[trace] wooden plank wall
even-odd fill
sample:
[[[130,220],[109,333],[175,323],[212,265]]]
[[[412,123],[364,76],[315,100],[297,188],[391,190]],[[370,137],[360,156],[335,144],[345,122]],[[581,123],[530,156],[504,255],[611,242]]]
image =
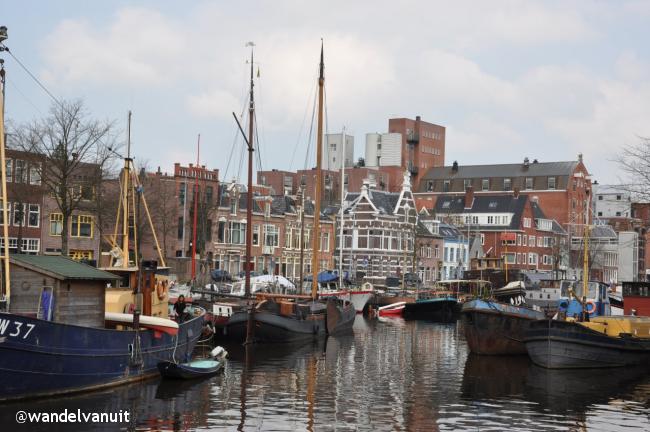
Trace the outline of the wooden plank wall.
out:
[[[83,326],[104,328],[105,299],[105,282],[101,281],[74,281],[62,281],[55,293],[55,305],[54,319],[58,322]]]
[[[10,312],[21,315],[36,317],[37,315],[41,293],[44,286],[54,286],[56,280],[55,279],[31,270],[11,264],[11,289]]]

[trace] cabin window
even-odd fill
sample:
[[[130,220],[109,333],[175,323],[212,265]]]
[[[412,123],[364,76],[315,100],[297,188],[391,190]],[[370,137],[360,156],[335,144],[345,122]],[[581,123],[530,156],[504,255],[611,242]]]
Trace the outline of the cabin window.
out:
[[[50,216],[50,236],[60,236],[62,232],[63,224],[63,215],[60,213],[51,213]]]
[[[29,204],[28,222],[28,226],[38,228],[40,225],[40,206],[37,204]]]
[[[82,237],[89,238],[93,237],[93,217],[88,215],[71,215],[71,228],[70,232],[72,237]]]

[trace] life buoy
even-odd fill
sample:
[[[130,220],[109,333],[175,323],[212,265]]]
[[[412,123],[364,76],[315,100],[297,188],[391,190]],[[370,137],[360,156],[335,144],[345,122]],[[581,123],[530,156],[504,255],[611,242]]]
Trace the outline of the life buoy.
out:
[[[596,303],[592,300],[588,300],[585,304],[585,308],[584,309],[586,313],[591,315],[592,314],[596,312],[597,308],[597,307]],[[591,306],[591,308],[588,307]]]
[[[166,281],[157,281],[156,288],[157,295],[159,299],[160,300],[164,300],[166,292],[165,291],[167,283]]]

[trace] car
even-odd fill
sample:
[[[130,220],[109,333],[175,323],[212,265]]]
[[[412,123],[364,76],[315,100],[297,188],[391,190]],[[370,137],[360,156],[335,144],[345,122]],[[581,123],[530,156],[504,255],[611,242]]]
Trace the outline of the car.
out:
[[[404,277],[405,283],[406,285],[412,287],[419,286],[423,283],[422,282],[417,273],[405,273]]]
[[[211,276],[214,282],[231,282],[232,278],[230,274],[225,270],[221,269],[216,269],[211,272]]]
[[[251,271],[250,274],[251,279],[253,277],[261,276],[262,274],[261,272],[257,271]],[[240,271],[237,275],[237,277],[241,280],[243,280],[245,277],[245,271]]]
[[[401,278],[395,275],[390,275],[392,276],[387,276],[385,280],[385,286],[388,288],[395,288],[400,286],[401,282]]]

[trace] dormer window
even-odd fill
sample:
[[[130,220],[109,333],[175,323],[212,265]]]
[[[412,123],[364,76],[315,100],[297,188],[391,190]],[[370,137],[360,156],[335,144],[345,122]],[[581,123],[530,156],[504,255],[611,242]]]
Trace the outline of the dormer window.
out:
[[[531,177],[526,177],[525,182],[525,189],[528,190],[532,190],[533,188],[533,178]]]
[[[548,180],[548,188],[549,190],[553,190],[556,189],[556,178],[554,177],[549,177]]]
[[[489,179],[483,179],[482,182],[482,190],[484,191],[488,191],[489,189]]]
[[[444,180],[443,183],[443,192],[449,192],[450,186],[450,181],[448,180]]]
[[[504,178],[503,181],[503,190],[506,191],[510,191],[512,188],[512,182],[510,178]]]

